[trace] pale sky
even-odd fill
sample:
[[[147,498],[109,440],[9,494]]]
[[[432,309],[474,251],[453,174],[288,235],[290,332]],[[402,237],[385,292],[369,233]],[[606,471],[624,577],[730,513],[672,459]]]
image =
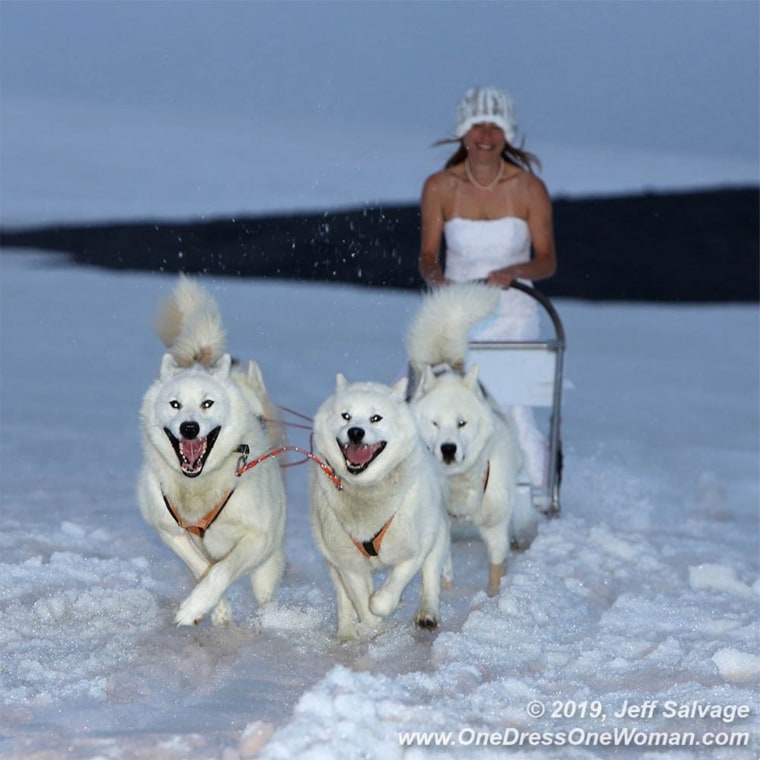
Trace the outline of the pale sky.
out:
[[[494,84],[512,93],[523,133],[559,142],[689,152],[704,150],[747,159],[758,156],[758,92],[760,4],[753,0],[702,0],[426,2],[298,2],[135,0],[81,1],[4,0],[0,5],[0,81],[3,98],[19,94],[155,105],[192,112],[211,109],[249,117],[253,129],[274,110],[286,119],[303,121],[304,143],[309,143],[309,120],[342,121],[356,130],[385,124],[427,130],[431,140],[451,134],[456,100],[473,84]]]

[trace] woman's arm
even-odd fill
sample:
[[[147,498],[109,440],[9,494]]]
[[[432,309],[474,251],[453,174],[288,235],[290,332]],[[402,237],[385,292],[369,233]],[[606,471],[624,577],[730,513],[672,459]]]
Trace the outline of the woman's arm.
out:
[[[514,279],[524,279],[535,281],[551,277],[556,272],[556,255],[553,228],[551,200],[544,184],[540,179],[532,175],[528,175],[527,194],[527,221],[532,241],[533,257],[527,262],[513,265],[491,272],[486,280],[490,284],[508,287]]]
[[[447,283],[440,262],[440,248],[442,240],[444,220],[442,198],[442,173],[437,173],[428,178],[423,187],[420,207],[421,211],[421,246],[418,265],[420,274],[430,288]]]

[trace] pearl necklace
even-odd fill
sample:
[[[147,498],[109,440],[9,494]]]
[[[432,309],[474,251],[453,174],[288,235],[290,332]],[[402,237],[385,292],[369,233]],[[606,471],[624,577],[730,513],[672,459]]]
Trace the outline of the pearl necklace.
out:
[[[475,179],[471,171],[469,164],[469,160],[465,158],[465,170],[468,180],[479,189],[489,191],[493,189],[502,178],[504,169],[504,161],[500,159],[500,167],[494,179],[487,185],[482,184]]]

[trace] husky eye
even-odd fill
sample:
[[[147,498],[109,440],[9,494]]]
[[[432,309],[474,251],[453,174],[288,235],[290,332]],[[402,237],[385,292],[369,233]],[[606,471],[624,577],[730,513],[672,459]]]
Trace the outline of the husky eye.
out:
[[[460,428],[466,426],[467,422],[466,420],[461,420],[460,418],[457,423],[457,427]]]
[[[172,399],[169,403],[169,404],[173,409],[177,410],[181,409],[181,405],[180,402],[175,399]]]
[[[374,424],[379,422],[383,419],[381,415],[375,414],[370,417],[369,421]]]
[[[341,418],[345,421],[350,421],[351,419],[351,415],[347,412],[342,412],[341,414]]]
[[[201,408],[202,410],[206,410],[210,408],[214,405],[214,401],[210,399],[205,399],[201,404]]]

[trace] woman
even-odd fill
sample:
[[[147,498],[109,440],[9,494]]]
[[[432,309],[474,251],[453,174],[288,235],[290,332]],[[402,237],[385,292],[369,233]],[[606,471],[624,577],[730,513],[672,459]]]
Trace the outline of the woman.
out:
[[[452,281],[484,279],[490,284],[504,288],[497,313],[474,332],[473,337],[480,340],[530,340],[538,337],[539,323],[537,304],[531,297],[507,287],[516,279],[532,281],[552,277],[556,268],[551,201],[544,184],[533,172],[533,167],[540,164],[535,156],[515,146],[517,128],[512,101],[506,93],[493,87],[478,87],[468,91],[457,107],[456,140],[460,145],[443,170],[430,176],[424,183],[421,201],[421,247],[418,270],[428,285],[434,287]],[[512,409],[531,482],[540,487],[545,481],[545,443],[534,422],[531,409]],[[439,259],[441,243],[445,236],[446,246],[445,273]]]

